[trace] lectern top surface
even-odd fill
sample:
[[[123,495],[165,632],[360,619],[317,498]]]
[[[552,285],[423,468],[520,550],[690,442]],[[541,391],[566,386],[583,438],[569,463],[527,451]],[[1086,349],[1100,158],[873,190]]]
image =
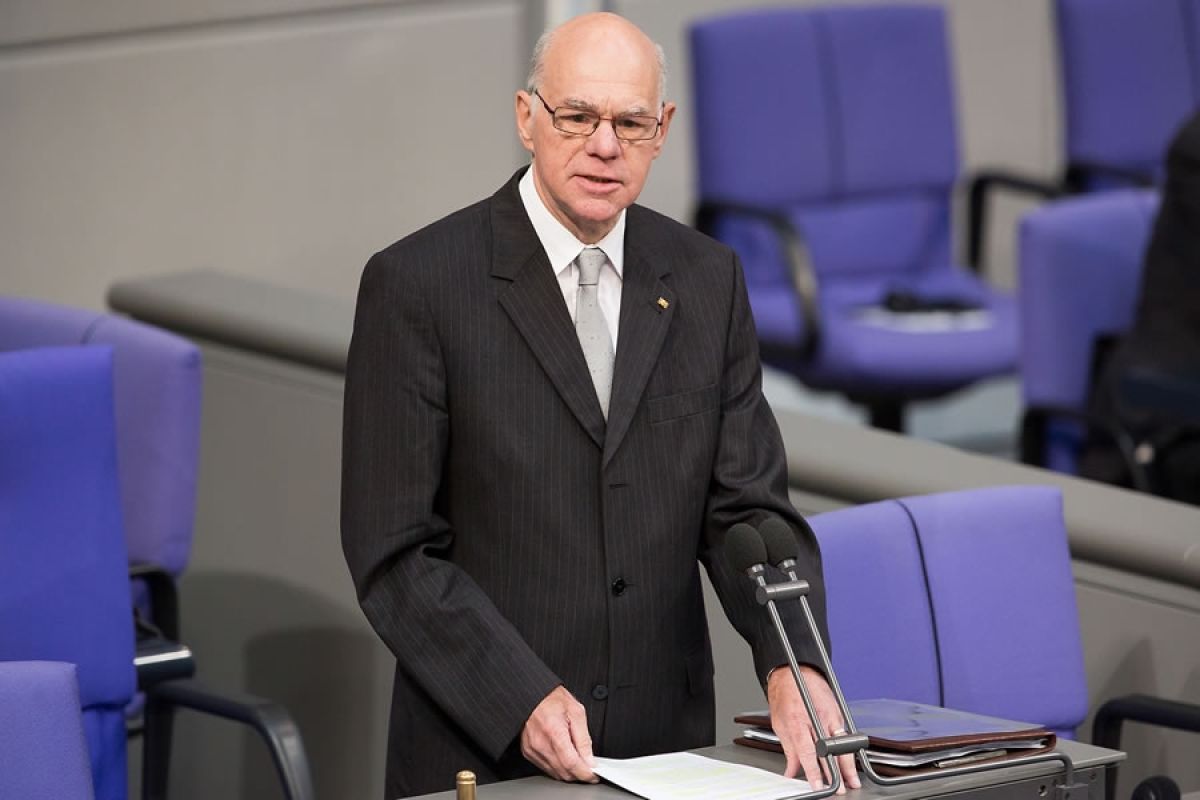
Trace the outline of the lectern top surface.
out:
[[[955,795],[955,800],[972,800],[972,795],[987,796],[988,800],[1008,798],[1037,797],[1037,787],[1031,785],[1031,792],[1026,792],[1021,784],[1035,778],[1054,775],[1061,771],[1058,763],[1050,762],[1000,769],[956,777],[936,779],[898,786],[877,786],[864,779],[862,789],[848,791],[845,800],[910,800]],[[478,787],[479,800],[613,800],[634,798],[631,794],[609,785],[567,784],[541,777]],[[1098,787],[1089,787],[1088,798],[1103,798],[1103,768],[1124,759],[1123,753],[1077,742],[1060,740],[1057,750],[1067,754],[1074,761],[1079,781],[1100,783]],[[781,772],[785,763],[782,755],[734,745],[724,745],[695,751],[702,755]],[[421,796],[420,800],[454,800],[455,794],[453,790]],[[1013,784],[1013,792],[997,792],[1008,784]]]

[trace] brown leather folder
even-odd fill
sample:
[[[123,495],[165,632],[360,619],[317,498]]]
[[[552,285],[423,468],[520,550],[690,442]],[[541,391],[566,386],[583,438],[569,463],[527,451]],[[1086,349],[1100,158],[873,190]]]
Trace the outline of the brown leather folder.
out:
[[[877,771],[884,775],[907,775],[985,761],[1014,758],[1049,751],[1056,745],[1056,735],[1045,727],[913,702],[882,699],[856,701],[849,704],[857,731],[867,735],[869,740],[868,757]],[[764,731],[771,731],[769,716],[764,712],[751,712],[735,716],[735,722]],[[782,753],[782,747],[776,742],[742,736],[734,740],[737,744]]]

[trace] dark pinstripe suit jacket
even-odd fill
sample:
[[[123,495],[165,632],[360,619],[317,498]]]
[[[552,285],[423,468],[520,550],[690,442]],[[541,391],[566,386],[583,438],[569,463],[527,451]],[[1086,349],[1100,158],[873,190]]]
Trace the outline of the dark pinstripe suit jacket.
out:
[[[365,614],[397,658],[388,759],[388,794],[394,796],[449,788],[458,769],[471,768],[485,781],[532,773],[519,751],[519,731],[537,703],[561,682],[585,705],[597,754],[624,757],[711,744],[714,734],[712,665],[697,559],[707,567],[728,614],[753,647],[760,676],[783,659],[746,579],[724,566],[719,549],[729,525],[773,514],[795,521],[796,513],[787,501],[784,452],[777,426],[760,390],[760,364],[740,266],[730,249],[638,205],[628,209],[623,291],[610,416],[606,427],[559,285],[518,197],[517,175],[497,193],[398,242],[370,259],[362,279],[346,379],[342,527],[344,549]],[[801,563],[813,580],[816,615],[825,623],[817,544],[804,537]]]

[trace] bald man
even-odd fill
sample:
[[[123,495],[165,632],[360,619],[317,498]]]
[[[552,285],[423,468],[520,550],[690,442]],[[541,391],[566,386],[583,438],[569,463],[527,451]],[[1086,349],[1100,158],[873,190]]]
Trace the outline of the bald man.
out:
[[[493,196],[434,223],[373,256],[362,277],[346,379],[342,519],[343,545],[362,608],[397,660],[387,763],[388,798],[447,789],[460,769],[473,769],[483,783],[542,772],[563,781],[594,781],[592,756],[627,757],[706,746],[714,742],[713,667],[697,562],[705,566],[727,614],[749,643],[787,754],[786,773],[824,784],[807,716],[766,616],[753,600],[752,584],[720,558],[725,532],[736,523],[782,517],[796,532],[820,627],[826,630],[819,550],[788,500],[785,457],[777,425],[761,393],[761,367],[740,264],[731,250],[635,203],[670,129],[676,105],[665,101],[663,52],[636,27],[614,14],[576,17],[541,37],[527,88],[514,96],[517,133],[533,160]],[[825,734],[843,724],[828,685],[817,669],[803,667]],[[818,664],[816,649],[799,624],[793,640],[802,662]],[[849,786],[859,785],[850,757],[838,764]]]

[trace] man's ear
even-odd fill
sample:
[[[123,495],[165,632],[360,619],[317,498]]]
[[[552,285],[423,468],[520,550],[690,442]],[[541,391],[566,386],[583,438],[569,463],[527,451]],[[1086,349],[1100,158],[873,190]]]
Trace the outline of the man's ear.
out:
[[[676,110],[676,104],[672,102],[667,102],[664,107],[662,114],[662,121],[659,135],[654,146],[654,158],[658,157],[666,140],[670,125]]]
[[[531,94],[521,89],[515,96],[515,119],[518,135],[525,149],[533,153],[533,117],[532,112],[533,108]]]

